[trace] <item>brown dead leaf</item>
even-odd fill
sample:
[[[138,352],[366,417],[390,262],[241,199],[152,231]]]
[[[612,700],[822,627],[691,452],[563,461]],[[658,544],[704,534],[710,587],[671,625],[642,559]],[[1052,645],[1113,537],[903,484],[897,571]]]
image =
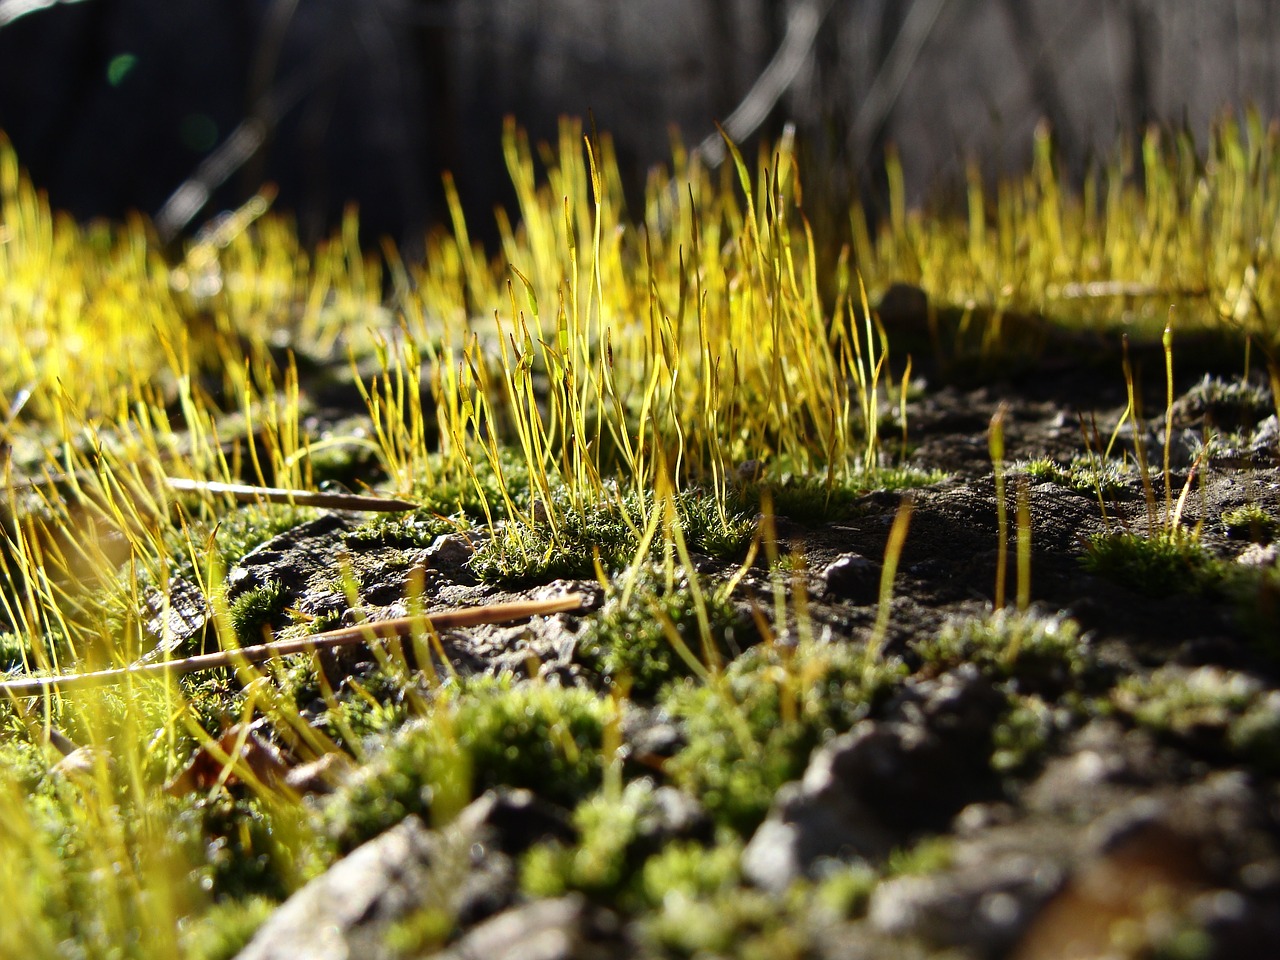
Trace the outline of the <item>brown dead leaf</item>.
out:
[[[223,733],[217,740],[209,741],[195,752],[185,768],[164,786],[167,793],[178,796],[211,790],[221,782],[226,787],[242,781],[236,769],[248,771],[254,779],[270,787],[280,787],[286,784],[286,779],[292,765],[279,750],[251,728],[246,732],[242,724],[236,724]]]
[[[1012,954],[1013,960],[1093,960],[1100,957],[1131,960],[1144,955],[1147,946],[1172,927],[1177,915],[1194,894],[1204,886],[1204,872],[1192,841],[1161,823],[1147,825],[1077,871],[1067,885],[1040,912]]]

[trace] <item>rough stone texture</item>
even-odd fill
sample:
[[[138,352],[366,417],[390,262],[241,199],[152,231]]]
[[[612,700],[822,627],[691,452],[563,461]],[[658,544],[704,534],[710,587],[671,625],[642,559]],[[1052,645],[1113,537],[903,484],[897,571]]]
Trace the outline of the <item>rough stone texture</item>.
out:
[[[212,612],[208,602],[200,589],[186,578],[172,577],[168,582],[167,596],[153,587],[148,590],[144,599],[144,627],[148,635],[155,639],[157,645],[143,658],[144,662],[160,658],[166,653],[176,654],[190,646],[198,646],[205,634]]]
[[[860,604],[872,603],[877,599],[882,570],[879,564],[857,553],[844,553],[829,563],[818,573],[824,588],[824,595]]]
[[[440,957],[449,960],[607,960],[624,955],[616,918],[606,911],[592,908],[581,895],[571,895],[562,898],[538,901],[514,908],[475,927]]]
[[[249,590],[263,587],[270,581],[279,582],[296,594],[300,592],[309,578],[317,574],[337,572],[339,551],[343,543],[341,535],[351,529],[353,524],[339,514],[327,514],[305,522],[266,541],[245,554],[228,572],[226,580],[227,599],[232,601]]]
[[[411,818],[357,849],[293,895],[269,919],[239,955],[239,960],[268,960],[303,957],[313,960],[344,960],[355,955],[374,959],[389,956],[381,941],[388,927],[427,903],[447,903],[456,890],[456,879],[433,875],[433,868],[450,869],[456,858],[442,855],[441,841],[416,818]]]
[[[350,853],[291,897],[268,920],[240,955],[240,960],[305,957],[311,960],[352,957],[375,958],[390,956],[384,940],[388,927],[424,908],[441,909],[462,928],[468,929],[509,907],[516,896],[517,875],[514,859],[536,842],[554,838],[568,843],[575,836],[565,813],[524,790],[489,791],[465,808],[453,822],[441,831],[428,830],[419,818],[411,817]]]
[[[960,808],[991,790],[991,775],[986,765],[991,727],[1003,698],[972,668],[963,668],[938,679],[912,685],[891,709],[898,719],[865,722],[816,751],[801,781],[781,790],[767,819],[755,834],[743,854],[743,873],[757,885],[779,892],[800,876],[811,875],[815,866],[828,859],[882,861],[891,851],[922,831],[941,829]]]
[[[930,875],[895,877],[879,885],[872,896],[868,913],[869,923],[880,933],[890,937],[917,937],[933,945],[948,947],[966,946],[982,955],[998,955],[1017,941],[1038,909],[1061,887],[1064,871],[1058,863],[1021,851],[1002,851],[977,846],[961,855],[965,862],[957,868]]]

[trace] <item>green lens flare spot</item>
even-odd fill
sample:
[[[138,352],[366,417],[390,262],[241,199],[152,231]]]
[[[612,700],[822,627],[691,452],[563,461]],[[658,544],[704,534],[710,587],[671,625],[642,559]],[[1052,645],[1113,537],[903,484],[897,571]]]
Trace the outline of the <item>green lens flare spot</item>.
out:
[[[108,63],[106,72],[109,84],[113,87],[119,87],[137,64],[137,56],[131,53],[123,53],[113,57]]]

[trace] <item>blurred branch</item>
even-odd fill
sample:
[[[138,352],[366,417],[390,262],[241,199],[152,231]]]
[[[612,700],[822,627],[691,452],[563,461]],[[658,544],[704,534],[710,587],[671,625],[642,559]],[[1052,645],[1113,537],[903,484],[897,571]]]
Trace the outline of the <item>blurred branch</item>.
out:
[[[877,130],[889,115],[901,94],[905,83],[935,27],[947,0],[916,0],[910,7],[902,27],[872,83],[858,110],[853,128],[855,148],[860,150],[870,142],[873,132]]]
[[[305,71],[295,75],[288,84],[259,99],[250,116],[237,125],[228,137],[200,163],[195,172],[171,194],[155,217],[155,227],[162,242],[168,244],[185,228],[206,204],[214,191],[256,154],[278,123],[281,116],[297,103],[314,84],[314,71]]]
[[[274,0],[267,16],[262,38],[255,55],[250,81],[252,104],[251,112],[169,197],[155,217],[156,230],[163,244],[172,242],[208,202],[212,193],[259,152],[284,115],[317,85],[334,67],[334,57],[318,57],[290,77],[288,82],[267,88],[275,72],[284,39],[297,8],[298,0]]]
[[[789,10],[785,35],[778,49],[746,95],[722,125],[726,135],[735,142],[748,138],[757,130],[785,92],[790,88],[809,58],[820,27],[833,5],[834,0],[803,0]],[[720,133],[716,132],[703,139],[695,148],[695,152],[709,167],[716,168],[725,160],[726,148]]]
[[[0,0],[0,28],[22,17],[61,4],[68,4],[84,2],[84,0]]]

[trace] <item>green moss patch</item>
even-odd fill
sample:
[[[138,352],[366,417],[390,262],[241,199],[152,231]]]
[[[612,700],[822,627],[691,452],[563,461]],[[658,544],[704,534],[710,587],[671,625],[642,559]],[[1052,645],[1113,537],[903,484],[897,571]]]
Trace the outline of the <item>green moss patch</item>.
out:
[[[716,821],[745,836],[762,820],[779,786],[801,775],[814,748],[869,714],[879,698],[904,676],[901,664],[889,662],[868,667],[861,653],[847,645],[811,644],[790,651],[773,645],[756,646],[729,665],[722,676],[706,684],[688,681],[671,686],[662,697],[662,705],[682,723],[688,743],[665,767],[672,780],[699,798]]]
[[[1085,554],[1082,560],[1085,569],[1098,576],[1119,581],[1145,594],[1156,597],[1199,591],[1216,578],[1212,559],[1195,538],[1181,531],[1166,532],[1162,531],[1148,537],[1128,532],[1112,532],[1092,535],[1087,541]]]
[[[450,819],[475,795],[495,786],[525,787],[550,801],[571,807],[598,785],[603,770],[602,739],[611,706],[590,692],[535,683],[515,684],[507,680],[477,680],[440,692],[427,717],[407,725],[392,738],[327,805],[325,818],[341,849],[350,849],[415,813],[436,822]]]

